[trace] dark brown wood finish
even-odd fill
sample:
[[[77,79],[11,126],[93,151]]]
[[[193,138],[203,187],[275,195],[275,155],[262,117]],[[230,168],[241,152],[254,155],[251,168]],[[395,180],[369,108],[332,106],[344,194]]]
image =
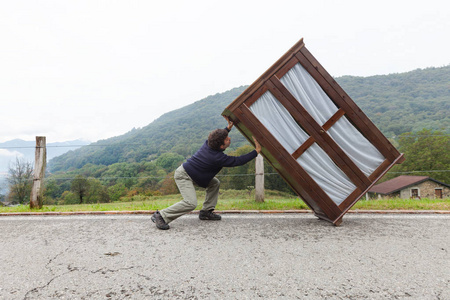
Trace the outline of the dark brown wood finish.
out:
[[[297,64],[299,63],[299,62],[298,58],[294,55],[290,60],[275,73],[275,75],[277,78],[281,78],[288,72]]]
[[[234,111],[234,109],[238,107],[249,97],[257,90],[271,77],[291,59],[303,47],[304,47],[303,38],[298,42],[290,49],[276,62],[264,73],[252,84],[239,96],[226,108],[230,111]]]
[[[248,107],[252,105],[255,102],[267,91],[268,91],[268,87],[266,85],[262,85],[259,89],[255,91],[255,93],[250,96],[245,102],[245,103]]]
[[[278,95],[277,99],[282,103],[291,114],[293,118],[305,128],[310,135],[314,138],[317,143],[330,157],[336,164],[349,178],[355,185],[363,189],[371,183],[365,175],[326,132],[314,119],[277,78],[273,77],[267,83],[269,90]],[[280,93],[275,92],[274,88],[280,92]]]
[[[322,88],[337,106],[345,110],[348,118],[352,121],[361,132],[383,155],[385,157],[392,161],[400,154],[382,134],[378,129],[345,92],[337,83],[309,52],[306,48],[302,48],[296,56],[301,64],[319,84]]]
[[[298,63],[299,63],[297,56],[293,56],[275,75],[277,78],[281,78],[292,68]],[[309,147],[313,145],[315,141],[314,137],[310,136],[292,155],[294,159],[298,159]],[[324,130],[327,130],[341,118],[345,113],[340,107],[337,112],[322,126]]]
[[[309,137],[297,150],[292,153],[293,158],[297,160],[308,148],[314,144],[315,140],[313,137]]]
[[[364,191],[359,188],[357,188],[339,205],[339,207],[342,211],[344,210],[352,203],[357,199],[359,199],[358,196],[361,195],[362,191]]]
[[[298,163],[271,134],[265,127],[253,114],[246,105],[242,105],[239,109],[236,109],[236,115],[254,135],[257,140],[271,153],[279,153],[279,156],[275,157],[295,182],[301,182],[304,190],[301,196],[305,196],[316,202],[329,217],[340,215],[340,210],[337,206],[331,199]],[[320,203],[314,199],[320,199]]]
[[[375,185],[377,181],[383,177],[393,166],[403,160],[403,154],[399,154],[401,155],[395,159],[379,176],[378,178],[374,180],[370,186],[369,186],[358,195],[353,195],[355,199],[351,199],[349,196],[342,204],[341,202],[340,208],[342,211],[341,217],[349,210],[353,207],[353,205],[371,189],[373,185]]]
[[[369,181],[370,179],[372,183],[373,182],[388,168],[393,163],[387,159],[385,159],[369,177]]]
[[[224,110],[223,115],[227,115],[234,121],[237,128],[253,144],[251,137],[255,136],[261,144],[263,148],[261,153],[278,172],[281,176],[298,194],[314,212],[316,216],[337,225],[341,224],[343,215],[395,164],[403,162],[404,158],[383,135],[309,52],[304,46],[303,39],[301,39]],[[253,114],[248,107],[260,98],[266,91],[270,91],[286,108],[309,137],[294,153],[288,153]],[[296,160],[314,143],[318,144],[357,187],[338,207],[330,198],[301,166]],[[301,64],[317,82],[339,109],[322,127],[312,117],[279,80],[297,63]],[[327,132],[341,117],[346,117],[366,138],[372,144],[381,152],[385,160],[370,176],[366,176],[354,163],[331,137]]]
[[[310,137],[291,155],[296,159],[298,159],[315,141],[314,137]],[[342,109],[338,109],[338,111],[321,127],[325,130],[327,130],[331,128],[345,113]]]
[[[339,108],[337,112],[326,122],[324,123],[323,128],[324,129],[328,131],[339,119],[345,115],[345,111],[341,108]]]

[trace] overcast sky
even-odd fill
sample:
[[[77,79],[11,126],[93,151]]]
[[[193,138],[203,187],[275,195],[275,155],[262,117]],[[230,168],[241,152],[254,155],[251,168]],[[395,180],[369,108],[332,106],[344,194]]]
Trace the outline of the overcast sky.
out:
[[[123,134],[131,129],[145,126],[163,114],[214,94],[252,83],[303,36],[306,46],[332,76],[352,75],[365,76],[404,72],[420,68],[444,66],[450,64],[450,2],[446,0],[436,1],[384,1],[328,1],[322,0],[296,1],[233,1],[186,1],[154,0],[134,1],[57,0],[53,1],[19,0],[0,0],[0,142],[18,138],[32,141],[36,135],[47,136],[47,142],[64,141],[78,139],[93,141]]]

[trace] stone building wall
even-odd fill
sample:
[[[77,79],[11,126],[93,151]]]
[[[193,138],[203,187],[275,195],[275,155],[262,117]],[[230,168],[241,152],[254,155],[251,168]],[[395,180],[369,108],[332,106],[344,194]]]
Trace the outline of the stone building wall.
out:
[[[410,186],[400,191],[400,198],[404,198],[406,199],[411,197],[411,190],[416,188],[420,191],[418,191],[420,199],[421,198],[426,198],[435,199],[436,197],[436,189],[442,189],[442,198],[450,198],[450,188],[446,186],[441,185],[433,181],[429,180],[428,180],[419,184]]]

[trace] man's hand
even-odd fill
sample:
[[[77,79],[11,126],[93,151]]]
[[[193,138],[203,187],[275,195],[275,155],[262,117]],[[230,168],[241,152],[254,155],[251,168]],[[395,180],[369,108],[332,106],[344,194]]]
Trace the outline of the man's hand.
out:
[[[228,116],[223,116],[226,120],[228,123],[228,127],[227,125],[228,130],[232,130],[230,129],[232,128],[234,124],[233,121],[230,120]]]
[[[260,151],[261,153],[261,146],[257,140],[256,141],[255,137],[252,137],[255,143],[255,149],[259,155]]]

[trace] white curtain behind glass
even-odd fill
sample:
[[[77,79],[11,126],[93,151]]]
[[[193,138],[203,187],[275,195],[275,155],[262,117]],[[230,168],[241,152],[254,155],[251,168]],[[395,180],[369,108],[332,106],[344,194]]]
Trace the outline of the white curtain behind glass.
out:
[[[261,96],[250,108],[252,112],[257,118],[269,131],[287,151],[291,154],[300,147],[300,145],[308,139],[309,135],[303,131],[301,127],[296,122],[284,106],[268,91]]]
[[[309,73],[298,63],[284,76],[280,80],[290,92],[294,96],[319,124],[323,125],[337,110],[336,106]],[[367,176],[373,173],[378,166],[384,161],[384,157],[345,117],[341,117],[327,132],[334,140],[362,171]]]
[[[290,154],[297,150],[304,141],[309,137],[296,122],[291,115],[286,109],[270,92],[266,92],[249,108],[257,118],[280,143]],[[297,161],[305,170],[327,194],[334,202],[338,205],[347,198],[350,193],[354,191],[356,187],[342,171],[334,163],[322,149],[317,144],[313,144],[305,153],[303,153]]]
[[[315,143],[305,151],[297,160],[297,161],[338,206],[340,204],[356,189],[356,187],[342,170],[338,168],[328,155]]]
[[[323,90],[305,69],[298,63],[287,73],[280,79],[283,84],[290,92],[302,105],[314,119],[318,124],[322,125],[336,113],[338,109]]]

